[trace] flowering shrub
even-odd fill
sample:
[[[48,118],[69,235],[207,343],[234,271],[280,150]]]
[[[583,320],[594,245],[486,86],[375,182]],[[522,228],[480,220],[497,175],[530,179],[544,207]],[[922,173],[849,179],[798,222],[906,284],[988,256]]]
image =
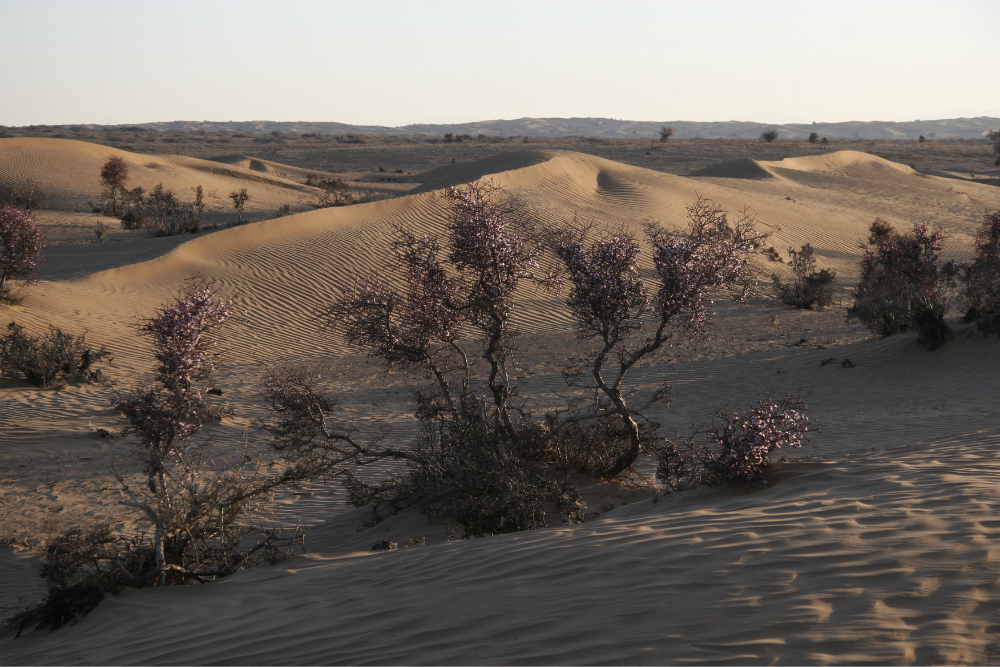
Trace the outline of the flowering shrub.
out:
[[[917,223],[909,234],[899,234],[883,225],[876,237],[873,224],[873,236],[865,246],[861,266],[861,279],[854,291],[855,302],[847,311],[849,317],[858,319],[875,333],[884,338],[894,333],[917,329],[921,343],[933,350],[942,344],[949,333],[944,317],[948,302],[948,288],[953,280],[954,272],[949,265],[939,266],[938,261],[942,245],[947,236],[941,228],[931,229],[927,223]]]
[[[35,281],[28,278],[40,261],[40,257],[46,241],[44,233],[36,226],[33,216],[28,212],[10,205],[2,205],[0,209],[0,300],[8,300],[12,298],[9,284],[11,280],[21,278],[27,285]]]
[[[705,427],[703,440],[697,434],[685,441],[668,443],[659,449],[657,477],[674,490],[682,490],[700,484],[714,485],[733,482],[748,488],[766,486],[766,471],[770,466],[770,453],[782,448],[798,448],[808,441],[809,419],[803,414],[807,407],[804,401],[793,395],[788,395],[775,402],[768,397],[759,401],[757,406],[751,406],[742,414],[725,410],[717,412],[717,419]]]
[[[648,407],[667,396],[668,387],[660,387],[642,407],[629,406],[622,385],[628,370],[672,341],[678,332],[690,340],[704,337],[713,300],[719,293],[728,292],[737,303],[745,302],[758,283],[749,261],[751,253],[766,236],[756,231],[753,219],[744,212],[731,226],[725,212],[711,201],[700,198],[688,208],[689,226],[682,232],[670,232],[652,224],[646,225],[646,237],[652,248],[653,266],[657,280],[649,289],[639,273],[638,259],[640,249],[636,239],[624,233],[597,240],[587,246],[582,239],[562,239],[556,250],[565,267],[570,287],[567,303],[578,324],[582,339],[598,338],[601,346],[589,366],[596,387],[609,402],[584,415],[573,409],[563,421],[551,425],[549,438],[568,424],[590,420],[592,430],[606,432],[604,422],[609,414],[618,414],[629,443],[616,460],[599,473],[610,479],[627,470],[637,459],[647,441],[637,420]],[[618,360],[618,368],[606,378],[608,361]],[[634,340],[630,334],[649,327],[642,340]]]
[[[745,213],[731,224],[723,210],[703,198],[689,208],[690,225],[683,232],[670,232],[652,224],[645,226],[656,280],[647,286],[639,271],[640,242],[625,232],[588,240],[588,229],[539,231],[523,221],[523,211],[492,182],[448,189],[448,243],[398,227],[391,248],[401,275],[402,289],[376,275],[363,278],[323,312],[327,325],[373,358],[416,372],[425,372],[435,381],[432,392],[418,392],[416,414],[424,429],[414,453],[365,450],[408,460],[409,474],[397,482],[367,490],[355,477],[350,479],[351,494],[361,502],[394,494],[427,514],[446,515],[464,524],[467,536],[544,526],[543,501],[563,507],[566,521],[576,518],[575,489],[537,473],[538,463],[560,463],[609,479],[625,473],[655,438],[656,424],[643,411],[667,396],[667,387],[659,387],[643,404],[634,405],[622,382],[630,369],[680,335],[689,340],[705,335],[714,297],[723,292],[744,303],[757,284],[749,258],[764,237]],[[511,356],[517,334],[511,325],[518,287],[524,283],[551,289],[559,284],[557,273],[544,265],[554,259],[563,270],[568,286],[567,304],[578,323],[580,338],[599,340],[599,348],[588,365],[597,395],[593,403],[577,400],[537,421],[523,401],[517,401]],[[271,409],[288,417],[275,435],[284,442],[329,442],[332,431],[321,429],[327,410],[315,391],[308,410],[291,410],[296,401],[276,401]],[[461,331],[478,333],[481,364],[465,349]],[[353,461],[365,460],[357,444]]]
[[[963,261],[959,278],[961,285],[960,301],[965,312],[965,321],[975,323],[976,327],[985,335],[1000,333],[1000,210],[984,216],[984,222],[975,240],[975,255],[972,261]]]

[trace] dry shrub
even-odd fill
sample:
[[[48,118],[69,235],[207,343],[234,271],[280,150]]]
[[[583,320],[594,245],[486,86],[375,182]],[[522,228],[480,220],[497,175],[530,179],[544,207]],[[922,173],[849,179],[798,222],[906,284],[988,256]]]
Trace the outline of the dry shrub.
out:
[[[85,334],[73,336],[51,325],[46,333],[36,336],[30,334],[21,326],[12,321],[8,326],[6,334],[0,335],[0,368],[4,375],[24,380],[35,386],[59,389],[70,383],[99,380],[103,376],[93,370],[93,364],[111,356],[104,346],[94,351],[86,342]]]
[[[829,269],[817,270],[813,249],[810,244],[802,245],[800,252],[789,247],[790,264],[795,278],[791,282],[783,283],[777,274],[772,274],[773,283],[783,303],[803,309],[823,308],[832,302],[836,272]]]
[[[883,338],[898,332],[917,330],[921,344],[933,350],[942,344],[951,333],[944,320],[956,271],[952,264],[938,265],[943,241],[948,237],[941,228],[931,229],[927,223],[916,223],[910,233],[900,234],[884,221],[876,220],[872,226],[868,244],[864,244],[864,254],[861,261],[861,279],[854,291],[855,302],[847,311],[849,318],[858,319],[872,331]]]
[[[959,278],[961,285],[960,302],[965,312],[965,322],[974,322],[977,329],[985,335],[996,333],[1000,334],[1000,210],[984,216],[984,222],[975,240],[975,254],[973,259],[962,263]]]

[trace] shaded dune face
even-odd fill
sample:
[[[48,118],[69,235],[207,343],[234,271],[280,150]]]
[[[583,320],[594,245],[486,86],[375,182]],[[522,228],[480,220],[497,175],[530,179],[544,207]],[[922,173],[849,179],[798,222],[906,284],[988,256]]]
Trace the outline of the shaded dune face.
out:
[[[279,516],[316,525],[310,554],[276,567],[258,567],[211,586],[135,591],[106,601],[80,624],[51,635],[0,639],[0,662],[33,663],[605,662],[700,663],[983,661],[1000,639],[995,617],[1000,598],[997,441],[998,343],[960,331],[957,339],[930,354],[907,335],[820,349],[804,346],[638,369],[632,381],[646,389],[667,380],[674,386],[675,403],[660,416],[670,431],[682,431],[723,405],[741,406],[765,390],[804,392],[824,429],[794,463],[780,468],[770,489],[750,494],[722,488],[619,507],[588,523],[460,542],[428,541],[428,546],[375,554],[368,547],[383,536],[399,542],[432,530],[421,516],[356,534],[359,514],[330,519],[344,509],[316,488],[312,497],[280,499]],[[770,162],[736,161],[681,178],[571,152],[527,151],[431,170],[411,194],[387,201],[304,213],[203,235],[173,246],[149,261],[43,280],[20,306],[0,305],[0,321],[78,330],[114,351],[114,375],[128,382],[150,371],[149,348],[135,334],[134,323],[167,301],[192,277],[202,278],[250,312],[251,323],[226,339],[228,364],[219,380],[237,415],[214,430],[220,441],[238,442],[260,412],[254,385],[263,365],[279,361],[334,361],[348,352],[318,328],[315,312],[361,275],[391,275],[385,252],[394,224],[441,236],[447,223],[442,187],[488,177],[526,200],[540,221],[554,226],[575,220],[640,234],[646,220],[681,228],[688,207],[699,194],[734,212],[748,208],[779,250],[811,243],[822,266],[836,269],[842,287],[856,280],[861,241],[875,216],[901,227],[925,218],[951,232],[945,258],[967,255],[983,212],[1000,208],[1000,188],[930,176],[867,154],[848,152]],[[30,175],[51,192],[54,226],[79,198],[93,198],[100,165],[112,154],[124,157],[141,185],[163,182],[178,190],[211,180],[221,193],[236,183],[257,183],[269,202],[304,192],[292,167],[242,158],[221,162],[139,155],[67,140],[0,140],[0,186]],[[4,456],[90,458],[106,451],[85,425],[113,427],[107,387],[84,386],[48,393],[9,383],[0,387],[0,444]],[[407,379],[374,374],[344,390],[344,411],[365,427],[412,429]],[[0,486],[0,510],[7,519],[20,512],[41,519],[50,508],[114,500],[80,481],[34,490],[11,483]],[[516,322],[526,341],[571,339],[575,330],[559,295],[524,289]],[[15,555],[0,561],[0,595],[7,599],[28,567]],[[548,396],[566,386],[557,371],[527,377],[524,392]],[[720,318],[743,318],[747,313],[720,306]],[[84,263],[84,256],[66,252],[60,261]],[[819,365],[829,357],[854,363]],[[764,270],[785,270],[761,260]]]

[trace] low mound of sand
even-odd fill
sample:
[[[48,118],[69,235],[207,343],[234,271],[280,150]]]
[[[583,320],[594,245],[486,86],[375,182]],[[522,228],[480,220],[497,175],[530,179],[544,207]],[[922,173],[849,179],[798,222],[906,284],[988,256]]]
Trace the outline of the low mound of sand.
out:
[[[439,167],[420,174],[414,178],[423,184],[411,191],[414,194],[429,192],[479,180],[492,175],[521,169],[546,162],[559,152],[547,151],[518,151],[520,152],[507,153],[469,162]]]
[[[918,174],[912,168],[871,154],[857,151],[846,150],[821,155],[786,158],[780,161],[762,162],[770,168],[838,174],[858,178],[867,178],[877,174],[882,176],[894,172],[912,176]]]
[[[756,180],[774,178],[773,174],[765,167],[763,162],[747,158],[742,158],[711,166],[690,174],[695,177],[728,178]]]
[[[305,169],[268,160],[238,155],[212,157],[210,161],[226,164],[261,173],[272,175],[281,178],[303,180],[311,174],[326,178],[337,178],[337,174]]]

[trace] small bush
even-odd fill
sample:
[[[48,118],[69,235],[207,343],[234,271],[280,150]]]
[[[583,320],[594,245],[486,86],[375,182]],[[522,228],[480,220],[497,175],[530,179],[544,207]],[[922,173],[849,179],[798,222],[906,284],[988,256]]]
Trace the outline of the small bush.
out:
[[[804,309],[823,308],[832,302],[836,272],[829,269],[816,270],[816,263],[813,256],[814,250],[809,243],[802,246],[800,252],[789,247],[790,265],[795,277],[794,281],[784,284],[776,273],[772,275],[773,283],[783,303]]]
[[[276,218],[284,217],[304,212],[307,210],[304,205],[298,204],[293,206],[289,204],[285,204],[275,210],[273,217]]]
[[[546,525],[545,514],[546,501],[557,500],[557,486],[544,477],[536,466],[521,457],[494,420],[489,419],[490,410],[485,401],[466,399],[454,412],[447,408],[438,396],[418,395],[418,417],[423,425],[423,435],[416,447],[417,460],[411,463],[409,472],[399,485],[397,493],[429,517],[452,519],[462,524],[465,538],[535,529]]]
[[[135,230],[144,228],[146,225],[147,217],[145,193],[142,187],[137,187],[123,194],[122,214],[120,219],[122,228],[128,230]],[[111,213],[104,213],[110,216]]]
[[[236,223],[238,225],[242,224],[242,217],[246,205],[252,198],[245,187],[240,189],[232,191],[229,195],[229,198],[233,201],[233,205],[238,214],[238,219]]]
[[[398,549],[398,544],[389,540],[387,537],[383,539],[378,541],[372,546],[372,550],[386,550],[384,551],[394,550]]]
[[[115,535],[108,524],[87,528],[75,528],[51,539],[44,545],[45,557],[40,574],[47,582],[47,596],[38,604],[26,608],[6,621],[7,626],[18,629],[18,635],[25,627],[32,626],[41,629],[57,629],[89,613],[109,594],[119,593],[129,579],[141,577],[156,563],[152,553],[136,544]]]
[[[119,211],[118,202],[119,196],[125,193],[125,184],[128,178],[129,172],[126,164],[121,157],[115,156],[109,158],[102,167],[100,174],[100,179],[106,190],[110,198],[111,208],[109,215],[118,215]]]
[[[1000,210],[984,216],[984,222],[975,240],[975,254],[973,259],[962,263],[959,278],[961,284],[960,303],[965,312],[965,322],[974,322],[977,329],[985,335],[996,333],[1000,334]]]
[[[164,188],[162,184],[158,184],[145,200],[144,205],[146,224],[150,229],[153,236],[169,236],[187,233],[196,233],[200,228],[200,214],[193,204],[180,202],[172,191]]]
[[[818,142],[820,137],[819,137],[818,133],[814,132],[811,132],[808,138],[808,142],[811,143],[816,143]]]
[[[103,221],[99,221],[94,227],[93,229],[97,242],[103,243],[104,242],[110,227],[108,224]]]
[[[829,142],[828,138],[824,137],[821,141],[820,143],[825,145],[829,144]]]
[[[880,244],[884,240],[892,239],[898,237],[898,234],[892,225],[886,220],[877,217],[869,228],[869,234],[867,243],[873,246]],[[864,248],[864,243],[861,247]]]
[[[673,127],[667,127],[665,126],[660,129],[660,142],[666,142],[674,136],[675,132]]]
[[[760,135],[760,139],[769,143],[774,141],[778,139],[779,135],[777,131],[773,129],[769,129]]]
[[[27,333],[23,327],[12,322],[8,325],[6,334],[0,336],[0,368],[4,375],[24,380],[35,386],[42,387],[61,388],[68,383],[96,380],[100,378],[92,369],[94,363],[111,356],[103,346],[96,351],[86,344],[85,333],[75,337],[57,328],[50,326],[48,332],[36,337]]]
[[[934,350],[944,341],[948,330],[943,318],[947,310],[949,289],[954,281],[955,271],[952,265],[939,266],[938,261],[942,245],[947,236],[941,228],[930,229],[926,223],[917,223],[909,234],[898,234],[886,221],[875,220],[861,263],[861,280],[854,291],[855,302],[847,311],[849,318],[858,319],[872,331],[883,338],[896,333],[916,329],[922,343]]]
[[[717,412],[715,420],[686,440],[666,443],[657,452],[658,459],[657,478],[675,492],[701,485],[739,484],[746,489],[766,486],[766,472],[771,465],[770,454],[783,447],[797,448],[808,442],[809,418],[803,414],[808,408],[802,399],[794,395],[788,395],[775,402],[769,397],[759,400],[758,406],[751,406],[742,414],[725,410]]]

